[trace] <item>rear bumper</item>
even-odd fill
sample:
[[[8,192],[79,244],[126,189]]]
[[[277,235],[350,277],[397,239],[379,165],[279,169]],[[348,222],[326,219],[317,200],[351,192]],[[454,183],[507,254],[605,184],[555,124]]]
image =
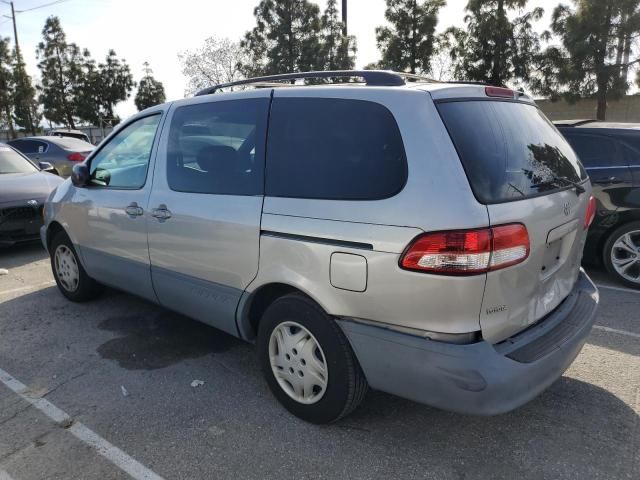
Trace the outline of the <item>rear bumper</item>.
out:
[[[599,298],[597,289],[582,269],[572,292],[558,308],[541,322],[508,340],[494,345],[484,341],[466,345],[458,345],[438,342],[350,320],[338,320],[349,340],[371,387],[380,390],[439,408],[467,414],[492,415],[510,411],[526,403],[538,395],[563,374],[581,350],[591,330]]]

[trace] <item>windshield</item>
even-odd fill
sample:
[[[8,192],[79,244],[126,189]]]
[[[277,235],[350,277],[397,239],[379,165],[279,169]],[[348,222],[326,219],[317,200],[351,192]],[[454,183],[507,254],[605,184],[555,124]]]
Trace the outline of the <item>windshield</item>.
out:
[[[0,146],[0,174],[29,173],[38,171],[38,169],[29,161],[12,149],[6,146]]]
[[[438,109],[455,145],[474,193],[480,202],[488,204],[520,199],[559,190],[571,186],[571,182],[580,182],[586,178],[586,174],[575,154],[565,139],[537,107],[524,103],[492,101],[458,101],[439,103]]]

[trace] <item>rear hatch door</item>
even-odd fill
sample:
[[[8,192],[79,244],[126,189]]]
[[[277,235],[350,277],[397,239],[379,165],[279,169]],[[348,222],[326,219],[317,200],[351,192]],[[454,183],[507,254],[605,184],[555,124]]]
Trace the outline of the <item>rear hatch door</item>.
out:
[[[556,308],[570,293],[577,279],[586,235],[584,221],[591,190],[585,171],[568,143],[537,107],[530,102],[500,101],[484,98],[439,102],[438,108],[458,151],[476,198],[487,207],[491,226],[513,223],[524,224],[528,232],[530,244],[529,257],[522,263],[488,273],[480,316],[480,324],[484,338],[492,343],[504,340],[542,319]]]

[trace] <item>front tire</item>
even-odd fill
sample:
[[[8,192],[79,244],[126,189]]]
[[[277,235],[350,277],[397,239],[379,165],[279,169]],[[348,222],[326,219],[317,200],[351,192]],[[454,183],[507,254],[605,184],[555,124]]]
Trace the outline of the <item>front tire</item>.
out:
[[[89,277],[80,262],[74,247],[68,236],[63,232],[57,232],[52,239],[49,249],[52,271],[57,285],[62,294],[68,299],[74,302],[83,302],[88,301],[96,297],[99,292],[99,285],[96,281]]]
[[[640,221],[634,221],[623,225],[617,229],[608,237],[603,250],[603,258],[604,264],[608,272],[618,281],[631,288],[640,289]]]
[[[289,294],[274,301],[266,310],[261,320],[258,335],[258,353],[262,369],[271,390],[283,406],[293,414],[306,421],[318,424],[331,423],[349,414],[361,403],[368,389],[367,382],[354,354],[343,332],[333,319],[329,316],[312,300],[300,294]]]

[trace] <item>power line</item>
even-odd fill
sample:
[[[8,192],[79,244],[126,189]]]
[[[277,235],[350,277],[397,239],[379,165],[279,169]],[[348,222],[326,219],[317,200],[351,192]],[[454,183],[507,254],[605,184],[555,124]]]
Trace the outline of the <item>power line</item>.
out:
[[[16,13],[24,13],[54,5],[68,1],[69,0],[57,0],[52,2],[51,2],[34,7],[28,9],[22,10],[16,10]],[[7,3],[9,2],[4,2]]]

